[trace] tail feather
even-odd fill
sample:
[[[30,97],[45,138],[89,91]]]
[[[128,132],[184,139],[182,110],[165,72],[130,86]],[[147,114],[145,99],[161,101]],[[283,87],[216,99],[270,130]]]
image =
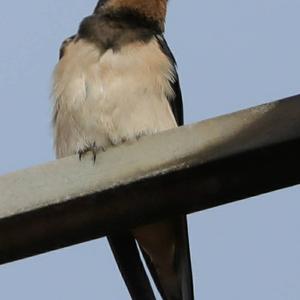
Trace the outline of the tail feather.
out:
[[[176,218],[171,221],[174,225],[176,233],[174,262],[174,276],[171,274],[168,275],[164,274],[159,274],[150,257],[145,250],[141,247],[141,251],[143,255],[148,268],[157,287],[161,295],[164,300],[194,300],[192,273],[190,254],[188,235],[187,222],[186,216],[181,216]],[[164,277],[168,276],[168,278]]]
[[[131,296],[133,300],[156,300],[150,283],[142,262],[134,236],[138,239],[141,251],[145,261],[159,292],[163,300],[194,300],[192,273],[186,216],[181,216],[175,218],[134,230],[133,236],[130,232],[124,232],[108,236],[109,242],[119,268]],[[164,238],[168,239],[165,242]]]
[[[193,300],[194,298],[192,271],[191,262],[190,251],[188,235],[187,218],[186,216],[182,216],[178,222],[178,232],[177,236],[178,238],[177,245],[178,243],[177,250],[177,256],[175,259],[178,263],[178,271],[180,275],[180,280],[182,296],[182,300]]]
[[[164,300],[167,299],[167,295],[165,293],[160,281],[159,277],[157,273],[157,271],[152,262],[150,258],[147,253],[146,253],[142,247],[140,247],[140,249],[142,253],[147,266],[149,270],[153,280],[160,294]]]
[[[143,266],[136,242],[133,237],[130,233],[123,232],[117,234],[111,235],[107,237],[111,248],[118,266],[121,274],[124,280],[128,290],[133,300],[156,300],[148,277]]]

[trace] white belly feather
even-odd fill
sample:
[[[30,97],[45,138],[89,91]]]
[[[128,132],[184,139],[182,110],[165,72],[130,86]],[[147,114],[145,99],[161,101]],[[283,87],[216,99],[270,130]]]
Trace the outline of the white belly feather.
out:
[[[61,157],[73,154],[95,142],[98,147],[106,147],[112,144],[118,144],[125,140],[133,139],[141,135],[154,133],[176,127],[176,123],[167,99],[174,94],[169,82],[173,77],[174,69],[169,61],[159,48],[157,42],[154,38],[149,44],[137,43],[128,45],[115,52],[109,50],[103,53],[94,45],[83,40],[70,43],[67,48],[63,57],[57,65],[54,74],[53,96],[55,103],[56,118],[54,124],[55,145],[57,157]]]

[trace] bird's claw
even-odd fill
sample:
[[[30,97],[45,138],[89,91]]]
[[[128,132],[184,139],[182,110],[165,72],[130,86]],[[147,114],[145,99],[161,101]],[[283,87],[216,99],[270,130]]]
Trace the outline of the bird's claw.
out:
[[[92,146],[92,150],[91,148],[93,156],[93,161],[95,165],[97,154],[97,150],[98,150],[96,145],[95,142],[94,142]]]
[[[79,150],[78,152],[79,160],[81,161],[82,160],[82,156],[89,150],[84,149],[86,150]]]
[[[101,146],[102,147],[97,147],[96,143],[95,142],[91,145],[90,146],[78,151],[79,160],[81,161],[83,156],[84,155],[88,152],[90,151],[92,152],[92,156],[94,164],[95,164],[97,156],[98,151],[101,150],[103,152],[107,151],[106,150],[105,147]]]

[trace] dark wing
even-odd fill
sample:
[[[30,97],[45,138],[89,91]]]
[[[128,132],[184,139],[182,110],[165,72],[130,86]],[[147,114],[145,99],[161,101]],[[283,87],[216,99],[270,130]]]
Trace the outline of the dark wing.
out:
[[[167,56],[174,67],[175,72],[174,76],[174,80],[170,83],[172,88],[174,92],[174,98],[170,99],[168,99],[173,113],[178,125],[179,126],[183,125],[184,121],[183,110],[183,105],[181,92],[178,75],[177,70],[177,66],[176,61],[165,39],[162,35],[157,35],[156,37],[159,44],[163,53]]]
[[[60,48],[59,53],[59,59],[60,59],[64,56],[66,48],[70,43],[71,42],[76,38],[76,35],[74,35],[64,40]]]

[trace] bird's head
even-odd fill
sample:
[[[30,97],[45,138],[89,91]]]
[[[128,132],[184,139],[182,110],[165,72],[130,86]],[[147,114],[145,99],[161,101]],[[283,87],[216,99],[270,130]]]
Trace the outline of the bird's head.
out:
[[[168,0],[100,0],[97,5],[95,9],[95,13],[101,12],[106,10],[107,11],[112,11],[129,10],[142,16],[158,23],[161,28],[163,29],[166,15],[167,3]]]

